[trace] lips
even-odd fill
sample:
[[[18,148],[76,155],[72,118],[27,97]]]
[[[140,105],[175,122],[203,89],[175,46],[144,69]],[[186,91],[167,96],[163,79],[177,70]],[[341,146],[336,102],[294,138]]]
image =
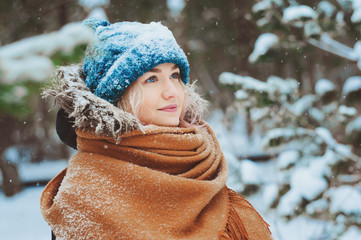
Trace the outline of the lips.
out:
[[[177,104],[172,104],[167,106],[166,106],[158,110],[161,110],[159,111],[172,112],[177,112],[178,109]]]

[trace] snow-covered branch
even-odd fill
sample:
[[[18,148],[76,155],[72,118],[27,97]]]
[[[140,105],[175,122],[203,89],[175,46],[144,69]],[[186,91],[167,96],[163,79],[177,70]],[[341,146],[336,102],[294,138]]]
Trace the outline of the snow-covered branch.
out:
[[[90,43],[93,39],[93,34],[91,30],[79,22],[77,23],[69,23],[59,30],[59,31],[27,38],[0,48],[0,59],[1,83],[12,83],[18,81],[28,80],[37,81],[44,81],[51,77],[54,70],[54,66],[50,58],[54,54],[58,51],[62,52],[66,54],[70,54],[76,46]]]

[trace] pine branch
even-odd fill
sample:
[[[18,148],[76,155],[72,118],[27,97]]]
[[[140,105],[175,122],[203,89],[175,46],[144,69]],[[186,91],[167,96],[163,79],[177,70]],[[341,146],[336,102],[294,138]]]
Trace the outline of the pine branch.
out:
[[[320,49],[328,52],[333,54],[347,59],[352,61],[356,61],[360,58],[354,53],[354,49],[347,46],[331,38],[327,33],[323,33],[321,36],[320,40],[312,39],[308,39],[307,42],[312,45]]]

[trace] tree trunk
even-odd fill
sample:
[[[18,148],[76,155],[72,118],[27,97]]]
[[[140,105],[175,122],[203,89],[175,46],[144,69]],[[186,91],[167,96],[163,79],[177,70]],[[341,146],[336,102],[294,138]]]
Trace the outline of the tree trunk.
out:
[[[2,175],[2,189],[5,195],[8,196],[12,196],[21,191],[22,189],[22,184],[20,180],[19,175],[17,171],[17,167],[11,163],[5,160],[1,157],[0,160],[0,168]]]

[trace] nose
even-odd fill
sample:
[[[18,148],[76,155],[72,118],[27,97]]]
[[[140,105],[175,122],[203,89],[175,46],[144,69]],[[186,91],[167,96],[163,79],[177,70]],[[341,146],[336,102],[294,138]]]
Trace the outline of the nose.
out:
[[[166,78],[163,82],[162,97],[165,99],[175,98],[179,96],[179,88],[176,86],[177,82],[171,79]]]

